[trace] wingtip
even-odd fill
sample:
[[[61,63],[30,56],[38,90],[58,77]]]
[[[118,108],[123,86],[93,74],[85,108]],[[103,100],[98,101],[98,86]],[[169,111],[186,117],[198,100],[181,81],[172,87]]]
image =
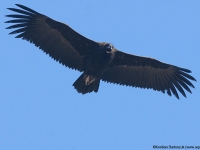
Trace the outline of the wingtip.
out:
[[[174,94],[177,99],[180,100],[179,97],[178,93],[177,95]]]
[[[6,9],[11,10],[13,8],[8,8]]]
[[[18,4],[14,4],[19,7],[24,5]]]
[[[178,66],[179,70],[189,73],[193,72],[191,70],[179,67]]]
[[[197,83],[197,81],[193,76],[193,81],[196,81]]]

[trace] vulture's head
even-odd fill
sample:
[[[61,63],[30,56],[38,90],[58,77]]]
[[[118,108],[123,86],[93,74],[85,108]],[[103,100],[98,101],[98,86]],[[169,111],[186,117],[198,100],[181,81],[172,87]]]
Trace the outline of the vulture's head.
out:
[[[107,53],[111,53],[114,49],[114,45],[110,43],[104,43],[106,42],[102,43],[102,45],[100,49],[102,50],[100,51],[105,51]]]

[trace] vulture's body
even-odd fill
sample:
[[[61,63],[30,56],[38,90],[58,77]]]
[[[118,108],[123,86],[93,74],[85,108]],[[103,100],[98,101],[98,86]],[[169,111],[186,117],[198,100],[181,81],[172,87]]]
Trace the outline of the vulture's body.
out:
[[[116,49],[112,44],[104,42],[96,42],[86,38],[75,31],[65,24],[58,22],[23,5],[15,4],[22,9],[8,8],[8,9],[18,13],[13,15],[7,15],[7,17],[15,18],[6,22],[7,23],[15,23],[6,29],[18,28],[9,34],[19,34],[15,37],[24,39],[34,44],[55,60],[68,67],[84,73],[75,81],[73,85],[78,92],[84,94],[92,92],[92,91],[97,92],[99,87],[100,81],[101,80],[122,85],[144,88],[148,88],[166,93],[171,96],[171,91],[179,100],[177,90],[184,96],[186,96],[184,89],[191,93],[189,86],[194,88],[193,84],[189,80],[197,81],[190,74],[189,76],[190,70],[167,64],[151,58],[143,57],[127,54]]]

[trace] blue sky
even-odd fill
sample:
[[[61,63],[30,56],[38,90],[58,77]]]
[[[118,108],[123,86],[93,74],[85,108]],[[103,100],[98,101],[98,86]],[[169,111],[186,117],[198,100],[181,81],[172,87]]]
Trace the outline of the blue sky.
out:
[[[127,87],[101,82],[99,92],[85,95],[78,94],[72,85],[81,73],[67,68],[61,65],[46,55],[32,44],[26,41],[19,39],[15,39],[13,35],[8,35],[11,30],[4,29],[10,24],[2,23],[9,19],[4,16],[13,13],[5,8],[9,7],[14,8],[16,3],[22,4],[31,8],[54,19],[67,24],[80,33],[85,36],[96,41],[104,41],[112,43],[117,49],[133,54],[155,58],[164,62],[192,70],[192,75],[199,81],[200,73],[199,65],[200,33],[200,1],[176,0],[155,0],[151,1],[147,0],[142,0],[138,1],[134,0],[74,0],[40,1],[9,0],[1,4],[0,15],[1,22],[0,27],[1,35],[0,62],[0,68],[1,72],[0,79],[0,150],[11,150],[15,149],[26,150],[42,150],[46,149],[51,150],[57,149],[62,150],[114,150],[153,149],[153,145],[187,145],[194,146],[199,145],[200,133],[200,105],[199,92],[200,82],[194,82],[195,89],[192,89],[193,94],[187,93],[187,99],[180,95],[180,100],[177,100],[174,96],[170,97],[166,94],[150,90]]]

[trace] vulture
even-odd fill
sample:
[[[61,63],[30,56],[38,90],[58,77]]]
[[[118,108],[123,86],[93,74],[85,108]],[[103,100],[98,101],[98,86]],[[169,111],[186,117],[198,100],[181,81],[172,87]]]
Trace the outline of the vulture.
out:
[[[4,23],[15,23],[5,29],[16,29],[9,34],[17,34],[16,38],[21,38],[32,43],[55,60],[67,67],[83,72],[78,79],[73,84],[74,88],[80,93],[84,94],[92,92],[98,92],[100,80],[111,83],[128,86],[151,89],[165,93],[166,92],[170,97],[173,93],[177,99],[179,99],[178,90],[186,98],[185,90],[192,93],[189,87],[195,88],[194,87],[190,80],[196,81],[196,79],[190,75],[191,71],[190,70],[162,62],[152,58],[144,57],[133,55],[117,50],[111,43],[103,42],[96,42],[85,37],[75,31],[67,25],[63,23],[54,20],[34,10],[19,4],[15,4],[20,8],[8,8],[8,9],[17,13],[17,14],[6,15],[6,17],[14,18]]]

